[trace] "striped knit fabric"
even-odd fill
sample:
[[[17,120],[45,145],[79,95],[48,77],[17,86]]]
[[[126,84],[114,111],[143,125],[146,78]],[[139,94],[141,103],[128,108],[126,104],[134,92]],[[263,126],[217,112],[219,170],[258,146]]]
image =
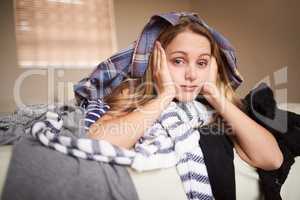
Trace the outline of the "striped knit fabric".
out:
[[[212,193],[208,176],[201,149],[199,146],[200,135],[197,128],[208,123],[212,115],[212,111],[207,109],[207,107],[196,101],[188,103],[179,103],[171,102],[169,106],[162,112],[160,118],[148,129],[131,150],[121,148],[103,140],[94,140],[86,138],[71,138],[66,136],[60,135],[60,130],[63,124],[62,119],[57,113],[47,112],[47,120],[38,122],[33,125],[30,133],[43,144],[60,152],[69,155],[80,158],[129,166],[138,171],[143,171],[170,167],[176,166],[188,199],[213,199]],[[84,106],[87,109],[85,123],[86,129],[107,111],[109,108],[102,100],[90,101]]]
[[[86,113],[85,119],[85,130],[88,130],[93,123],[94,123],[105,114],[106,111],[110,108],[108,104],[104,103],[105,102],[100,99],[96,99],[98,100],[89,100],[83,101],[81,105],[80,106],[85,109]]]
[[[180,124],[185,124],[190,121],[196,120],[196,122],[200,122],[200,125],[206,124],[211,116],[211,113],[202,111],[206,108],[198,102],[194,101],[189,103],[178,103],[178,107],[182,108],[184,112],[181,111],[181,109],[177,109],[177,112],[171,115],[170,114],[166,117],[163,116],[161,123],[166,130],[168,130],[169,135],[174,139],[175,152],[179,153],[179,161],[176,166],[185,190],[188,199],[213,199],[212,192],[202,151],[199,145],[200,136],[199,131],[191,126],[183,126]]]

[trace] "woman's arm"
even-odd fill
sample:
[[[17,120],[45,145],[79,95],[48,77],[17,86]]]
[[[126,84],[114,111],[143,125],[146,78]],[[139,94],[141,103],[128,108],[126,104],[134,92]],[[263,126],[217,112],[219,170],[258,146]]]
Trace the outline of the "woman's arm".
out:
[[[124,148],[130,149],[144,133],[159,117],[161,113],[168,105],[173,99],[167,97],[169,96],[161,95],[156,98],[148,102],[144,105],[138,110],[116,118],[112,118],[108,119],[106,115],[105,115],[93,124],[90,128],[88,133],[88,137],[94,139],[100,139],[108,141],[111,143]]]
[[[218,68],[215,58],[213,56],[210,68],[210,73],[207,82],[203,85],[201,93],[213,107],[217,110],[232,129],[233,133],[230,137],[233,139],[234,145],[240,157],[251,165],[265,170],[271,170],[278,169],[281,165],[283,161],[283,155],[274,136],[266,129],[257,123],[249,117],[236,106],[225,98],[220,92],[216,86],[216,83]]]
[[[222,101],[216,99],[213,104],[215,105],[214,107],[218,110],[227,123],[231,126],[233,133],[232,137],[235,148],[240,157],[246,162],[255,167],[261,168],[267,170],[271,170],[278,169],[283,161],[283,156],[281,151],[274,136],[266,129],[262,126],[257,123],[244,113],[236,106],[224,98],[224,100]]]

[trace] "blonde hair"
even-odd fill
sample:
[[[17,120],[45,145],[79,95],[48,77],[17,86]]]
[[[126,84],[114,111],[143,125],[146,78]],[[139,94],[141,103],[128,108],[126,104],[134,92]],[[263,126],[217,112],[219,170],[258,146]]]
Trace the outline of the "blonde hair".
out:
[[[140,106],[144,104],[152,99],[156,97],[156,95],[153,83],[155,82],[153,78],[152,67],[152,61],[153,63],[152,55],[150,55],[148,66],[146,71],[143,77],[134,79],[130,78],[126,78],[120,85],[113,89],[112,93],[105,97],[104,96],[104,101],[108,103],[111,108],[107,113],[113,116],[119,116],[131,112]],[[168,46],[173,39],[180,33],[188,30],[201,35],[207,38],[211,45],[211,54],[215,56],[218,67],[217,86],[222,94],[226,98],[231,102],[240,108],[242,108],[242,102],[230,84],[230,80],[226,71],[226,67],[228,64],[224,54],[221,51],[218,45],[208,30],[204,27],[198,23],[191,20],[187,17],[182,17],[177,25],[173,26],[168,26],[163,29],[160,34],[157,40],[161,43],[164,49]]]

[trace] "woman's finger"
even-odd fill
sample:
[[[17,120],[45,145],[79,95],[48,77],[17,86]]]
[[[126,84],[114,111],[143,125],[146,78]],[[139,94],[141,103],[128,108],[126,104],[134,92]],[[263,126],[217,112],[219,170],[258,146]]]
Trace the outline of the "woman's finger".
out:
[[[153,58],[152,61],[153,75],[156,76],[157,72],[157,46],[155,42],[153,49],[153,53],[152,54]]]
[[[159,44],[159,48],[161,53],[161,64],[164,68],[165,67],[167,66],[167,60],[165,52],[161,45],[162,44]]]
[[[161,71],[161,52],[159,48],[159,45],[157,45],[157,73],[160,73]]]

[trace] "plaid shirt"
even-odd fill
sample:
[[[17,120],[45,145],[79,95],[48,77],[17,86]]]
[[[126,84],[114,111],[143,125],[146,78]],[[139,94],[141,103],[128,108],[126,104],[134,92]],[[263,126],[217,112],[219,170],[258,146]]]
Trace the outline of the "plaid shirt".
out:
[[[227,39],[215,30],[207,25],[196,13],[188,12],[171,12],[169,13],[153,15],[143,29],[137,40],[132,43],[126,48],[118,52],[99,64],[88,77],[84,78],[76,84],[74,86],[74,90],[77,103],[82,105],[87,100],[95,100],[103,97],[111,93],[112,89],[119,85],[126,77],[135,78],[142,77],[147,69],[149,58],[153,48],[154,43],[163,27],[171,25],[175,25],[178,23],[181,16],[187,16],[207,28],[214,38],[227,59],[228,65],[227,72],[234,90],[243,82],[243,78],[237,70],[237,62],[234,49]]]

